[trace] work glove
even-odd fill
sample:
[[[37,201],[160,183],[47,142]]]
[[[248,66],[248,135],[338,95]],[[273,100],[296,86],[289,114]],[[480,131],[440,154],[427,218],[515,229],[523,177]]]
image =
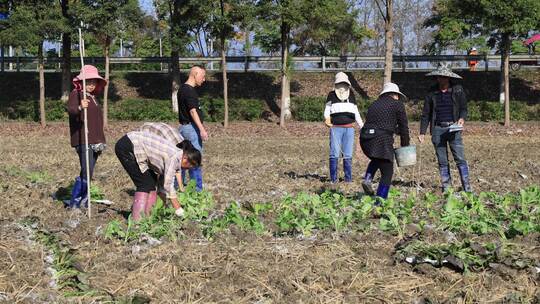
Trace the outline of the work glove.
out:
[[[184,217],[184,213],[185,213],[183,208],[181,207],[179,207],[179,208],[175,210],[175,212],[176,216],[180,217]]]

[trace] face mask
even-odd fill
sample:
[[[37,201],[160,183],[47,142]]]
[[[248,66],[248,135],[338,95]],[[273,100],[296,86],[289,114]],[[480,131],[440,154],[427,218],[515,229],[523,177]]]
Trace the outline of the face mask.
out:
[[[345,100],[349,98],[350,91],[350,87],[346,84],[340,83],[335,85],[335,90],[334,90],[337,96],[340,100]]]

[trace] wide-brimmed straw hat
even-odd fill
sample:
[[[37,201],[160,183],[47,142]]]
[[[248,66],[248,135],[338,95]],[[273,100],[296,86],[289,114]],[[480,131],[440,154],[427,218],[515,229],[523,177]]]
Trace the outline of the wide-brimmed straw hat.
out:
[[[345,83],[346,83],[350,86],[351,86],[351,82],[349,80],[348,76],[343,72],[338,72],[335,76],[335,80],[334,84]]]
[[[384,84],[383,89],[379,95],[380,96],[387,93],[395,93],[400,95],[405,98],[407,98],[406,95],[401,92],[400,91],[399,86],[394,83],[389,82]]]
[[[437,69],[425,75],[428,77],[438,77],[436,76],[442,77],[446,77],[458,79],[462,79],[462,77],[455,73],[451,70],[450,64],[446,63],[439,63]]]
[[[84,65],[79,74],[72,80],[73,84],[78,91],[82,90],[82,80],[85,80],[94,79],[98,80],[95,91],[96,93],[100,93],[105,86],[107,82],[104,78],[99,75],[98,70],[97,68],[91,65]]]

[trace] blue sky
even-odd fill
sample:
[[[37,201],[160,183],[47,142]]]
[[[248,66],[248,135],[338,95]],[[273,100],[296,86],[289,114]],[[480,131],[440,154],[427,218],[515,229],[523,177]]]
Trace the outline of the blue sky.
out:
[[[151,0],[139,0],[139,3],[142,9],[149,14],[153,14],[154,12],[153,5],[153,1]]]

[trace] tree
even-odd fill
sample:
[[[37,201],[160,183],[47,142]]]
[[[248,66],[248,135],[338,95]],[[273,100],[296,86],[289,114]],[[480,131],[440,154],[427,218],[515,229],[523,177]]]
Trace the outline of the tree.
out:
[[[285,120],[291,116],[290,105],[290,77],[292,61],[289,55],[289,51],[291,44],[291,32],[296,28],[305,22],[309,10],[315,6],[317,1],[312,2],[308,0],[261,0],[257,3],[259,10],[259,18],[261,23],[256,34],[255,39],[264,51],[274,51],[278,48],[281,52],[281,98],[280,121],[280,126],[285,128]]]
[[[394,21],[393,4],[393,0],[375,0],[378,9],[384,21],[385,41],[385,59],[384,78],[383,83],[391,82],[392,75],[393,61],[393,26]]]
[[[159,20],[163,20],[169,25],[169,38],[171,53],[170,73],[171,77],[171,93],[172,108],[174,112],[178,112],[178,102],[177,95],[180,87],[179,54],[185,52],[185,46],[189,44],[191,38],[189,34],[190,30],[197,28],[206,12],[205,10],[208,6],[206,1],[210,0],[197,1],[193,0],[153,0],[155,5]]]
[[[46,127],[45,98],[44,63],[43,62],[43,45],[45,40],[51,39],[55,39],[66,27],[60,14],[59,2],[55,0],[22,0],[13,3],[13,12],[8,20],[5,28],[0,35],[0,40],[15,46],[19,46],[23,48],[31,48],[37,46],[37,50],[39,77],[39,102],[40,122],[42,127]]]
[[[374,37],[376,34],[365,26],[360,25],[358,21],[360,10],[354,7],[352,2],[348,0],[338,0],[334,1],[318,1],[317,5],[313,8],[306,18],[306,22],[296,30],[293,36],[293,43],[297,47],[294,52],[295,55],[345,56],[351,53],[356,54],[361,44],[365,38]]]
[[[118,0],[114,1],[104,0],[83,0],[82,5],[78,7],[81,20],[88,26],[89,31],[93,33],[99,43],[102,47],[105,60],[105,79],[107,83],[104,89],[103,108],[103,116],[104,126],[107,127],[108,123],[108,93],[110,73],[110,55],[111,45],[116,37],[124,31],[133,26],[142,16],[137,0]]]
[[[74,17],[73,13],[70,9],[70,5],[72,1],[66,0],[60,0],[60,3],[62,16],[67,25],[72,25],[67,27],[66,27],[62,33],[62,81],[61,88],[62,92],[61,97],[62,101],[66,101],[68,100],[71,88],[71,66],[72,34],[72,30],[75,26],[77,22]]]
[[[488,35],[487,45],[498,49],[501,55],[502,68],[501,70],[504,86],[505,117],[504,126],[510,126],[509,60],[511,41],[524,38],[528,35],[530,31],[536,29],[540,24],[540,2],[536,0],[517,0],[513,1],[497,0],[437,0],[436,5],[436,13],[430,20],[430,24],[438,26],[438,33],[445,33],[437,37],[442,44],[449,42],[448,37],[454,37],[477,35]]]
[[[228,85],[227,70],[227,64],[226,57],[228,40],[233,38],[236,33],[235,26],[238,28],[242,27],[242,22],[250,18],[250,9],[253,5],[249,2],[240,0],[219,0],[219,13],[212,15],[210,25],[211,33],[212,37],[218,37],[220,42],[219,47],[221,54],[221,64],[223,83],[224,113],[224,127],[227,128],[229,121]]]

